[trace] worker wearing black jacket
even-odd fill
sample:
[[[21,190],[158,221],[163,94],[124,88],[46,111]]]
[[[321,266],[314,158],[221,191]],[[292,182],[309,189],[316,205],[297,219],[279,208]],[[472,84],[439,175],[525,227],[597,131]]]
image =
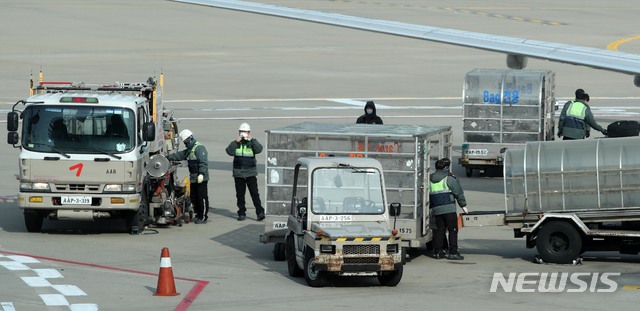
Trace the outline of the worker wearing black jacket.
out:
[[[357,120],[356,123],[369,124],[383,124],[383,122],[381,118],[376,114],[376,109],[375,105],[373,101],[367,101],[364,108],[365,114],[361,115]]]
[[[246,189],[248,188],[255,208],[258,222],[265,219],[265,211],[262,206],[258,190],[257,177],[258,173],[255,155],[262,152],[263,146],[254,138],[250,134],[250,126],[246,123],[242,123],[239,128],[239,134],[237,138],[230,143],[226,149],[227,154],[234,157],[233,164],[233,175],[235,183],[236,195],[238,211],[238,221],[242,221],[246,219],[246,212],[245,199]]]

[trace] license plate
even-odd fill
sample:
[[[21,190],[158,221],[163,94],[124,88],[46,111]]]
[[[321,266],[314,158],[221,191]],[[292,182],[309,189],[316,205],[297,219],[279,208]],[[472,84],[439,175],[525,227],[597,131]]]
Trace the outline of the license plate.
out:
[[[352,215],[323,215],[319,218],[321,218],[321,221],[352,221]]]
[[[65,204],[73,205],[80,204],[91,204],[91,197],[81,196],[64,196],[61,198],[62,204]]]
[[[489,153],[488,149],[470,149],[465,152],[468,156],[476,155],[485,156],[489,154]]]

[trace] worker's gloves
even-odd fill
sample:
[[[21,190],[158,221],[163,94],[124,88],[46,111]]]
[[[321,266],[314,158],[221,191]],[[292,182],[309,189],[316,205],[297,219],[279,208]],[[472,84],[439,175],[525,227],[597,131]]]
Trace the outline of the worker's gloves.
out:
[[[462,209],[463,213],[461,214],[468,214],[469,213],[467,208],[466,207],[462,207]]]
[[[608,132],[607,129],[603,129],[602,134],[606,136],[607,134],[608,136]]]
[[[203,182],[204,181],[204,177],[201,173],[199,176],[198,174],[197,181],[198,184]]]

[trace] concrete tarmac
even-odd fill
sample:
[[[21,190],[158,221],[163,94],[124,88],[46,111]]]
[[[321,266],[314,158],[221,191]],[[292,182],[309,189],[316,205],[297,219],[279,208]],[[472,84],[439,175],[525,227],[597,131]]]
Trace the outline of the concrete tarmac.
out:
[[[613,253],[586,253],[583,266],[534,265],[535,249],[526,249],[524,239],[515,239],[507,227],[462,228],[459,242],[465,261],[433,260],[422,248],[405,267],[403,281],[395,288],[380,287],[374,278],[344,278],[325,288],[308,288],[303,278],[289,278],[285,262],[273,261],[272,245],[258,243],[263,227],[250,205],[247,221],[237,222],[231,163],[224,150],[243,121],[251,124],[253,136],[263,141],[265,130],[303,121],[351,123],[362,113],[365,100],[374,99],[385,124],[452,125],[455,158],[459,157],[462,140],[461,89],[465,73],[475,68],[505,68],[505,55],[354,30],[160,0],[63,1],[7,0],[0,2],[0,65],[0,103],[5,114],[15,102],[28,96],[28,75],[44,70],[45,80],[99,82],[136,82],[165,73],[165,106],[173,110],[181,128],[189,128],[208,149],[210,173],[209,192],[212,210],[209,224],[152,229],[137,237],[124,233],[124,222],[58,222],[46,220],[41,234],[27,233],[15,199],[18,150],[8,145],[0,150],[0,307],[5,310],[285,310],[314,309],[343,310],[430,309],[459,310],[552,309],[575,310],[634,310],[638,300],[640,280],[640,257]],[[522,2],[445,0],[309,1],[264,0],[268,3],[360,16],[602,48],[614,43],[620,51],[640,53],[640,41],[630,25],[640,11],[635,1],[550,1]],[[640,92],[630,76],[574,66],[531,60],[528,68],[556,71],[556,97],[567,100],[577,88],[584,88],[591,96],[591,104],[600,125],[623,119],[638,120]],[[524,272],[619,273],[614,293],[543,293],[489,292],[494,273],[520,273]],[[470,210],[503,210],[502,179],[489,176],[465,177],[462,167],[453,167],[465,188]],[[169,247],[178,296],[155,297],[161,248]],[[264,197],[264,174],[259,175],[260,191]]]

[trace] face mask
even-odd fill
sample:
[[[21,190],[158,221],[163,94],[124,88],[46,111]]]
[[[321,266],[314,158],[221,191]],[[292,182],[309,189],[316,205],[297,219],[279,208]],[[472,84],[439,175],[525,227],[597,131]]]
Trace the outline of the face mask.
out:
[[[366,109],[366,114],[373,114],[373,109]]]

